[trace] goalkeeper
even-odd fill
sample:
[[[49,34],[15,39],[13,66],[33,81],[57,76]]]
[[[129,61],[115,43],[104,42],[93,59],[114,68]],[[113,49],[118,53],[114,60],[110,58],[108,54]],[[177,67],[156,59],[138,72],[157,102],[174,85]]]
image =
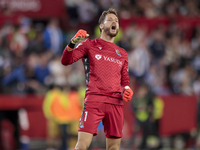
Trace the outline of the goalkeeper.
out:
[[[114,44],[114,39],[118,32],[119,28],[119,22],[117,14],[115,10],[111,8],[108,10],[103,12],[99,19],[99,26],[101,34],[100,38],[91,40],[86,37],[90,36],[83,30],[79,30],[66,47],[63,53],[61,61],[63,65],[69,65],[75,62],[80,59],[84,60],[83,61],[85,71],[86,81],[87,88],[85,96],[84,108],[80,120],[79,125],[78,140],[74,150],[86,150],[91,143],[93,136],[97,135],[97,128],[101,120],[103,122],[105,135],[106,135],[106,150],[119,150],[122,135],[123,123],[123,100],[127,102],[131,100],[133,92],[130,88],[128,69],[128,57],[126,51]],[[80,43],[75,47],[77,43],[85,38],[87,38],[86,40]]]

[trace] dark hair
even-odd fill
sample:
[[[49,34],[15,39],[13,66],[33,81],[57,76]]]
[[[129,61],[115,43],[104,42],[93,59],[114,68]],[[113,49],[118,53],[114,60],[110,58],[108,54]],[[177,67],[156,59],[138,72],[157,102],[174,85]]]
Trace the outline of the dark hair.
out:
[[[103,23],[107,14],[113,14],[117,16],[118,17],[116,10],[114,8],[110,8],[106,11],[103,11],[99,19],[99,25]],[[100,31],[101,33],[101,28]]]

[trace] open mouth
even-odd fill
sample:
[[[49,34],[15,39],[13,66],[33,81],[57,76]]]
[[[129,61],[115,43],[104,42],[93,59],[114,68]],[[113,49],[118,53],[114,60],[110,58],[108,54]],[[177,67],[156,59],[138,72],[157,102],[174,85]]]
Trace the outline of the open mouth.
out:
[[[114,31],[116,30],[116,26],[114,25],[113,24],[111,28],[113,32]]]

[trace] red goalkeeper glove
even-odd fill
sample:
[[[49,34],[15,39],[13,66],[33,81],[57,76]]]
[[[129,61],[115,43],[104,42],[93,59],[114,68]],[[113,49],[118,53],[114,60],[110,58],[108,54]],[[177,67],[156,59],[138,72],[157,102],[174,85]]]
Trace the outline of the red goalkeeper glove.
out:
[[[70,41],[70,42],[67,46],[68,50],[73,50],[75,46],[75,44],[79,43],[79,42],[85,38],[89,37],[89,34],[87,34],[87,31],[80,29]]]
[[[127,102],[130,101],[133,95],[133,92],[129,86],[125,86],[124,89],[123,96],[123,100]]]

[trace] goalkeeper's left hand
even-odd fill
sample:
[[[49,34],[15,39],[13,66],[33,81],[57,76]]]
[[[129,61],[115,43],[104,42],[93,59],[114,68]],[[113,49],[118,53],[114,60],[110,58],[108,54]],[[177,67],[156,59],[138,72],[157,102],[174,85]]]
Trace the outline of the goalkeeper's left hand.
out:
[[[68,50],[73,50],[73,49],[75,45],[76,44],[83,40],[85,38],[89,37],[89,34],[87,34],[87,31],[80,29],[70,41],[70,42],[67,46]]]
[[[125,86],[124,89],[123,96],[123,100],[127,101],[126,102],[130,101],[133,95],[133,92],[129,86]]]

